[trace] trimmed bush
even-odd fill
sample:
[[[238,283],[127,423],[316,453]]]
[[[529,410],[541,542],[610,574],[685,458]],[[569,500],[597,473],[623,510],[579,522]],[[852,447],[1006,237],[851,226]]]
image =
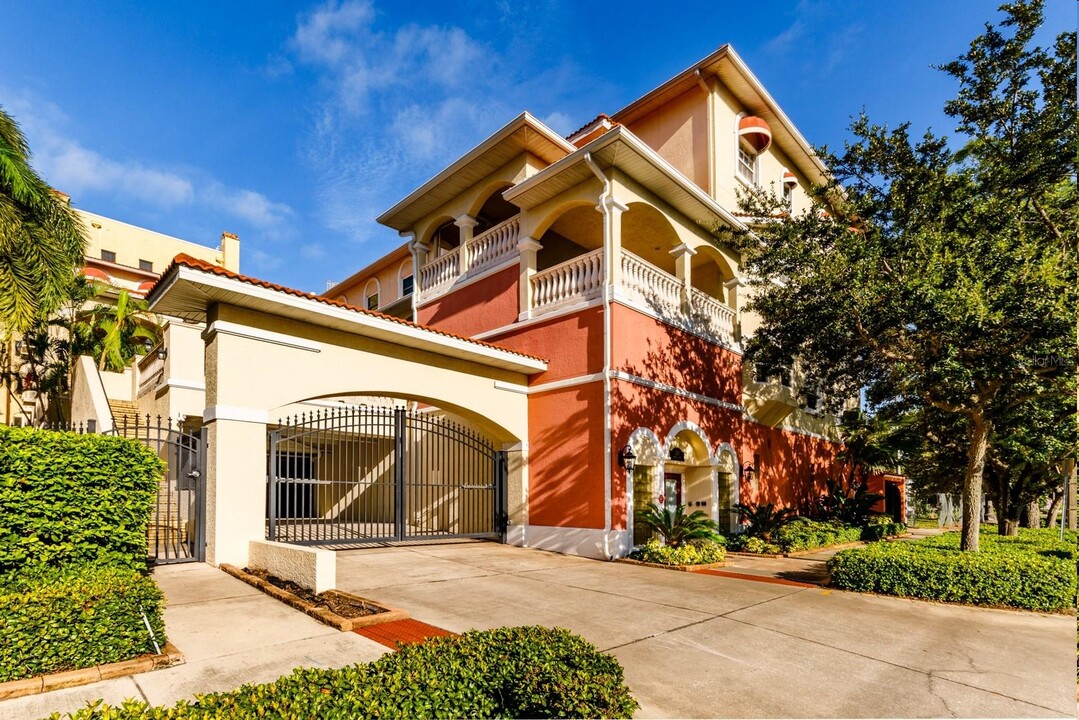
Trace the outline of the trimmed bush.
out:
[[[849,527],[838,521],[819,522],[806,519],[801,519],[777,529],[773,534],[773,541],[785,551],[803,551],[832,545],[856,542],[862,539],[863,527]]]
[[[1074,533],[1062,543],[1052,530],[1021,530],[1018,538],[1000,537],[988,526],[983,526],[979,553],[970,553],[959,551],[960,532],[952,532],[911,542],[876,543],[866,547],[838,552],[828,563],[833,585],[844,589],[942,601],[1046,611],[1058,611],[1073,607],[1076,590],[1075,543]]]
[[[141,614],[144,610],[160,645],[166,640],[161,614],[162,596],[153,580],[129,568],[89,566],[85,567],[43,571],[35,576],[26,576],[0,586],[0,682],[41,674],[76,669],[125,660],[155,650]]]
[[[232,692],[210,694],[166,708],[151,708],[143,703],[129,700],[117,709],[99,703],[68,716],[77,720],[122,720],[148,717],[177,719],[289,717],[296,718],[444,717],[509,718],[587,717],[629,718],[638,706],[623,683],[623,671],[618,661],[566,630],[537,627],[516,627],[469,632],[459,637],[438,638],[419,645],[408,645],[371,663],[338,669],[302,668],[272,683],[244,686]]]
[[[643,547],[631,554],[631,558],[645,562],[669,565],[696,565],[722,562],[725,556],[725,548],[720,542],[705,540],[698,540],[676,547],[661,544],[658,539],[651,539]]]
[[[742,534],[728,537],[726,543],[728,548],[732,551],[759,554],[782,554],[782,549],[776,544],[767,542],[761,538]]]
[[[60,567],[72,564],[105,564],[145,569],[147,550],[145,531],[165,464],[143,444],[117,437],[0,427],[0,580],[15,571],[33,567]]]

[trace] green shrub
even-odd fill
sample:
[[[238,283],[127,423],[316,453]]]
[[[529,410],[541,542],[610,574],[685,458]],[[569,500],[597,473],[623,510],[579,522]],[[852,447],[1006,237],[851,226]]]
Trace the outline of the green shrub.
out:
[[[181,702],[169,708],[151,709],[142,702],[128,701],[119,709],[99,704],[69,715],[76,720],[144,718],[249,718],[272,717],[310,718],[437,717],[596,717],[629,718],[638,706],[623,683],[623,670],[616,660],[567,630],[536,627],[517,627],[467,633],[404,647],[373,662],[339,669],[302,668],[270,684],[244,686],[234,691],[200,696],[193,703]]]
[[[885,521],[880,520],[876,521],[871,521],[866,527],[862,528],[861,539],[868,541],[877,541],[889,537],[895,537],[901,535],[906,532],[906,525],[902,523],[896,522],[889,518]]]
[[[125,660],[155,650],[141,615],[144,610],[160,645],[166,640],[161,614],[163,596],[152,579],[128,568],[89,566],[81,568],[51,569],[9,580],[0,590],[0,681],[4,681]]]
[[[0,427],[0,583],[5,576],[22,568],[43,566],[58,567],[74,563],[110,564],[136,568],[144,567],[147,551],[145,532],[164,464],[151,450],[136,442],[116,437]]]
[[[651,503],[647,508],[637,512],[637,521],[660,536],[665,544],[672,547],[677,547],[693,541],[717,541],[719,537],[715,523],[701,510],[686,514],[686,505],[678,505],[673,512],[668,508],[661,508],[655,503]]]
[[[632,558],[646,562],[669,565],[696,565],[722,562],[725,556],[725,549],[721,542],[706,540],[696,540],[677,547],[664,545],[657,539],[652,539],[631,555]]]
[[[778,554],[782,553],[782,549],[776,544],[766,541],[758,537],[743,534],[730,536],[726,540],[727,547],[732,551],[759,554]]]
[[[775,530],[772,537],[773,541],[785,551],[803,551],[831,545],[858,542],[862,537],[863,528],[859,527],[849,527],[838,521],[827,521],[823,522],[801,519]]]
[[[838,553],[828,563],[833,585],[844,589],[942,601],[1059,612],[1074,605],[1076,589],[1075,545],[1061,542],[1050,530],[1025,530],[1016,538],[1001,537],[983,527],[980,552],[974,553],[959,551],[960,533],[953,532],[910,542],[879,543]]]

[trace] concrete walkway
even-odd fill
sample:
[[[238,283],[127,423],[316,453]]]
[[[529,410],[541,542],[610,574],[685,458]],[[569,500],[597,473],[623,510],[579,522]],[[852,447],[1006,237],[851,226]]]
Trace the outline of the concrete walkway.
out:
[[[299,667],[339,667],[378,658],[387,648],[354,633],[344,633],[315,621],[217,569],[202,563],[160,567],[153,572],[168,601],[164,619],[170,640],[182,651],[188,662],[176,667],[0,702],[0,720],[24,720],[44,717],[53,712],[72,712],[99,698],[115,705],[130,697],[156,704],[169,704],[197,693],[230,690],[249,682],[269,682]]]
[[[338,552],[338,587],[407,609],[415,618],[455,632],[506,625],[537,624],[570,628],[619,658],[626,670],[626,682],[642,705],[639,717],[1074,717],[1073,617],[967,608],[602,562],[488,543],[460,543]],[[0,703],[0,718],[32,718],[75,709],[100,696],[113,703],[132,696],[163,704],[199,692],[230,689],[243,683],[270,681],[298,666],[341,666],[378,657],[385,648],[354,633],[339,633],[205,565],[167,567],[155,573],[170,602],[166,618],[172,640],[189,658],[185,666]]]
[[[1075,717],[1074,618],[943,605],[814,588],[805,588],[609,563],[486,543],[345,551],[338,554],[338,587],[407,609],[417,618],[455,632],[523,623],[568,627],[619,658],[625,667],[627,684],[641,703],[641,717]]]

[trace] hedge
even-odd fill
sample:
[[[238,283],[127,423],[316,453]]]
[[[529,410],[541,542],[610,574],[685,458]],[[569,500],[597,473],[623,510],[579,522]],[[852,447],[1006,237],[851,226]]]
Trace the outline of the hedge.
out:
[[[165,464],[143,444],[117,437],[0,427],[0,581],[13,572],[32,567],[60,567],[72,564],[108,564],[144,569],[147,552],[145,531],[156,495],[158,482]]]
[[[1017,538],[1000,537],[991,528],[983,527],[979,553],[959,551],[960,532],[951,532],[917,541],[881,543],[837,553],[828,563],[832,585],[843,589],[941,601],[1045,611],[1061,611],[1074,606],[1076,590],[1075,543],[1074,533],[1062,543],[1051,530],[1022,530]]]
[[[155,650],[143,619],[144,610],[160,646],[166,639],[161,613],[162,595],[152,579],[128,568],[99,566],[52,569],[10,580],[0,590],[0,682],[53,672],[76,669],[125,660]]]
[[[867,526],[848,525],[835,520],[818,521],[802,517],[778,528],[771,533],[771,542],[743,536],[733,536],[727,539],[727,544],[730,549],[743,552],[775,554],[802,551],[862,541],[874,541],[898,535],[905,531],[906,526],[886,518],[873,518]]]
[[[659,540],[653,538],[638,550],[633,552],[629,557],[645,562],[669,565],[693,565],[717,563],[722,562],[725,556],[725,548],[721,542],[711,541],[692,541],[677,547],[663,545]]]
[[[566,630],[531,626],[468,632],[461,636],[432,639],[422,644],[406,646],[373,662],[339,669],[301,668],[272,683],[239,687],[236,691],[199,696],[192,702],[182,701],[172,707],[152,708],[141,702],[129,700],[117,708],[98,703],[66,716],[78,720],[125,720],[129,718],[247,718],[270,717],[312,718],[559,717],[629,718],[639,706],[623,683],[623,670],[617,661]]]

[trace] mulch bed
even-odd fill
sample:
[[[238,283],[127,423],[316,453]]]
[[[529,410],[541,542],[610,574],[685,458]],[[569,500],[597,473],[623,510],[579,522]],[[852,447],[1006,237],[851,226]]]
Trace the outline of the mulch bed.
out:
[[[245,567],[244,572],[259,578],[306,601],[316,608],[323,607],[344,618],[357,618],[387,612],[387,609],[370,603],[364,599],[349,595],[345,595],[334,590],[327,591],[317,594],[295,582],[277,577],[262,569]]]
[[[241,568],[222,563],[220,569],[269,595],[274,598],[291,606],[326,624],[343,631],[352,631],[360,627],[408,619],[409,615],[406,611],[388,606],[339,590],[333,589],[318,594],[293,582],[272,576],[262,569]]]

